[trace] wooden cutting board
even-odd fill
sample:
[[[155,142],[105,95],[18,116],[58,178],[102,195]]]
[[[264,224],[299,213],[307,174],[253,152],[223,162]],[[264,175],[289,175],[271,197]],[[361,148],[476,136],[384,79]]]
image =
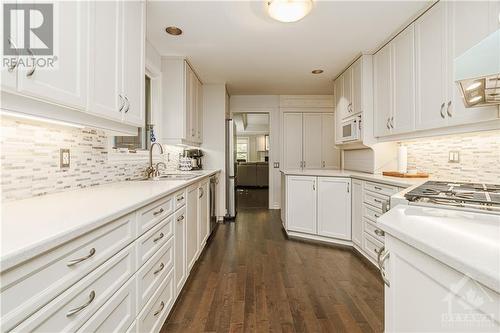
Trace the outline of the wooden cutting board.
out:
[[[430,174],[426,173],[417,173],[413,174],[403,173],[392,171],[384,171],[383,174],[385,176],[397,177],[404,178],[428,178]]]

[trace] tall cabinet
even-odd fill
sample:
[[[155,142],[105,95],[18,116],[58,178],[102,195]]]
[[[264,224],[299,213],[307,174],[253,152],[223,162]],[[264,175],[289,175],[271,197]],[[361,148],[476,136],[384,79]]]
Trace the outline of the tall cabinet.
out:
[[[332,169],[340,167],[340,152],[335,146],[335,121],[333,113],[320,113],[312,112],[308,113],[290,112],[284,112],[283,117],[283,165],[285,169]]]

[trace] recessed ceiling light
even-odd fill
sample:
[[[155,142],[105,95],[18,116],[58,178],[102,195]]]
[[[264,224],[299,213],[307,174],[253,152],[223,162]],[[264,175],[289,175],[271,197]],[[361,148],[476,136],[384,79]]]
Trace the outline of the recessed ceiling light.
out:
[[[320,74],[324,72],[324,71],[320,69],[316,69],[312,71],[312,74]]]
[[[312,9],[312,0],[270,0],[267,4],[268,8],[268,12],[271,17],[276,20],[287,23],[291,22],[295,22],[300,20],[306,16]]]
[[[170,26],[165,29],[165,31],[169,34],[175,36],[181,35],[182,34],[182,30],[179,28],[174,26]]]

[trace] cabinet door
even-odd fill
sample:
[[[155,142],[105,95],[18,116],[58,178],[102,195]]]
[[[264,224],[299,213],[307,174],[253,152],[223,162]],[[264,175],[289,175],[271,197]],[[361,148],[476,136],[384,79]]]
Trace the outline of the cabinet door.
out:
[[[283,113],[283,164],[285,169],[300,169],[302,161],[302,113]]]
[[[305,164],[304,167],[308,169],[320,169],[322,166],[322,146],[321,148],[322,140],[322,115],[319,113],[303,113],[303,159]]]
[[[389,123],[392,112],[392,102],[391,79],[391,49],[390,45],[386,45],[373,56],[374,68],[374,133],[376,137],[386,136],[390,134],[390,127]]]
[[[328,113],[327,115],[326,113],[321,115],[322,119],[322,124],[321,134],[322,140],[321,144],[322,168],[331,169],[340,168],[340,150],[336,148],[335,143],[335,121],[334,114]]]
[[[193,74],[191,69],[187,62],[184,62],[185,74],[184,88],[185,90],[185,110],[184,114],[185,120],[185,134],[186,132],[185,138],[188,140],[192,140],[194,132],[192,126],[192,110],[194,106],[192,102],[193,86],[192,79],[193,81]]]
[[[145,43],[145,5],[143,1],[134,0],[121,2],[123,7],[122,12],[121,28],[122,34],[122,81],[121,83],[126,104],[124,108],[124,122],[133,125],[140,127],[144,127],[145,115],[144,85],[145,79],[144,69]]]
[[[186,246],[187,266],[187,270],[189,273],[197,258],[199,245],[198,238],[198,196],[199,194],[198,185],[194,185],[187,189],[187,209],[186,213],[187,217],[186,228]]]
[[[318,230],[318,234],[324,236],[347,240],[351,240],[351,205],[350,180],[345,178],[322,177],[318,177],[318,203],[317,207]]]
[[[416,129],[421,130],[447,126],[447,121],[445,113],[446,99],[446,85],[445,81],[446,71],[446,6],[446,2],[439,2],[428,11],[415,22],[416,78]]]
[[[340,143],[341,138],[340,137],[340,129],[339,131],[342,121],[342,113],[343,103],[344,101],[342,97],[343,91],[343,80],[342,75],[335,80],[334,85],[335,108],[335,120],[336,118],[335,124],[336,128],[335,135],[335,143]]]
[[[393,113],[390,120],[391,130],[393,134],[406,133],[414,130],[415,124],[415,97],[414,72],[415,68],[414,63],[414,26],[410,25],[391,42],[392,52],[391,61],[392,59],[392,69],[393,73],[392,78],[393,82],[392,87],[393,97]]]
[[[362,93],[362,64],[361,58],[354,62],[351,67],[352,71],[352,97],[351,101],[352,105],[352,111],[350,115],[358,114],[362,112],[362,107],[361,103],[362,99],[361,95]]]
[[[454,65],[454,59],[458,57],[485,38],[490,34],[492,27],[490,17],[492,12],[496,14],[498,23],[498,1],[459,1],[447,3],[448,21],[448,67],[451,69],[448,71],[447,82],[449,93],[447,105],[447,111],[448,121],[450,125],[468,124],[495,119],[498,117],[498,106],[490,106],[471,108],[465,108],[460,90],[454,79],[455,68]]]
[[[15,66],[15,62],[11,62],[10,66],[0,66],[0,86],[2,90],[13,91],[17,91],[17,66]],[[0,38],[2,41],[6,40],[12,48],[16,48],[20,44],[18,39],[21,38],[17,29],[11,32],[11,36],[4,36],[5,30],[2,28],[0,32]],[[11,15],[11,29],[18,28],[17,19],[17,15]],[[0,14],[3,21],[4,15],[4,4],[3,1],[0,7]],[[20,58],[13,56],[4,56],[10,59],[18,60]],[[15,5],[14,1],[11,5]]]
[[[193,70],[190,68],[190,77],[191,75],[190,82],[189,97],[190,107],[189,112],[190,126],[189,124],[190,130],[190,141],[195,142],[197,141],[198,121],[198,102],[197,104],[198,96],[198,80]]]
[[[89,29],[89,2],[83,1],[64,1],[53,4],[55,13],[59,19],[59,26],[63,28],[57,30],[58,46],[55,50],[57,58],[54,68],[35,68],[31,74],[32,67],[23,67],[18,69],[18,91],[23,94],[33,96],[44,100],[83,110],[87,107],[87,84],[89,68],[89,49],[88,45]],[[41,40],[36,39],[35,45],[29,45],[33,48],[41,47]]]
[[[209,225],[209,204],[208,200],[209,196],[209,182],[205,182],[200,185],[199,191],[198,210],[199,229],[199,233],[200,251],[202,250],[205,244],[208,237]]]
[[[187,218],[186,209],[182,208],[174,214],[174,223],[175,261],[174,263],[175,267],[175,279],[176,295],[182,290],[187,277],[187,269],[186,246],[186,226]]]
[[[198,80],[197,81],[197,116],[198,120],[197,125],[197,142],[202,143],[203,139],[203,87],[202,83]]]
[[[351,234],[353,243],[362,248],[363,223],[362,218],[363,213],[362,211],[363,207],[362,186],[362,181],[353,178],[352,183],[352,192],[351,217],[351,221],[352,227]]]
[[[352,72],[352,67],[350,67],[344,72],[343,77],[343,91],[344,107],[341,112],[342,114],[342,119],[346,118],[352,115],[352,106],[353,108],[352,101],[352,89],[353,85]]]
[[[312,234],[316,234],[317,230],[316,213],[316,201],[317,203],[316,189],[317,177],[299,176],[287,176],[287,204],[286,202],[287,211],[286,222],[288,230]]]
[[[88,112],[97,114],[103,117],[115,120],[122,120],[122,110],[125,105],[125,100],[121,96],[121,72],[122,68],[121,63],[121,27],[120,23],[121,7],[120,2],[110,1],[95,1],[90,3],[92,7],[91,14],[91,36],[92,40],[90,44],[92,45],[90,56],[91,56],[90,93],[90,103]]]

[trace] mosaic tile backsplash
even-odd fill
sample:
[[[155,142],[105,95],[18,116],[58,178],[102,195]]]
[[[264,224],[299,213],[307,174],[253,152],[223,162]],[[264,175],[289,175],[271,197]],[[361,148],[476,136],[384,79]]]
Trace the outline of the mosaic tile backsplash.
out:
[[[125,150],[117,151],[108,147],[108,138],[103,131],[87,128],[83,129],[36,123],[7,117],[1,117],[0,136],[1,154],[0,163],[2,200],[6,201],[27,198],[57,192],[108,183],[140,178],[144,176],[144,171],[149,162],[148,155],[139,155],[128,154]],[[164,145],[165,155],[154,157],[154,162],[162,161],[167,164],[167,169],[171,171],[176,169],[178,164],[178,155],[182,152],[182,148]],[[60,169],[60,148],[70,148],[70,169]]]
[[[500,131],[489,131],[466,134],[429,138],[425,138],[412,141],[401,142],[408,147],[408,169],[423,172],[427,172],[433,177],[445,180],[458,181],[491,183],[500,184]],[[461,154],[459,163],[452,163],[448,162],[449,156],[449,151],[457,151]]]

